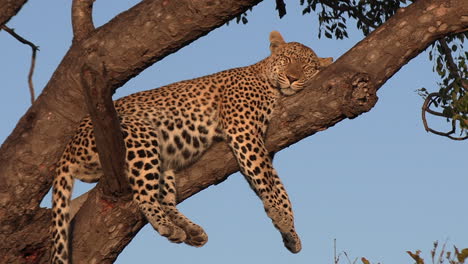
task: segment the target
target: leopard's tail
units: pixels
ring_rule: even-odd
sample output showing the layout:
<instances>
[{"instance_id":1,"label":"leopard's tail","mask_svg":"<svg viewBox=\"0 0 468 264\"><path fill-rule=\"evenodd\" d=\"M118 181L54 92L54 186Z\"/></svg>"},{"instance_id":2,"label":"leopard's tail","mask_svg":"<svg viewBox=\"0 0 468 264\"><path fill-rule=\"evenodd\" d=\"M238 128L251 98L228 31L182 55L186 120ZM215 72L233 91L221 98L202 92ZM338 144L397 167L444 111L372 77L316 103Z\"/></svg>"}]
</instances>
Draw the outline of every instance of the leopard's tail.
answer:
<instances>
[{"instance_id":1,"label":"leopard's tail","mask_svg":"<svg viewBox=\"0 0 468 264\"><path fill-rule=\"evenodd\" d=\"M52 242L53 240L51 263L56 264L60 263L65 264L70 263L70 214L71 198L74 181L69 168L68 165L58 165L56 172L56 176L53 182L52 205Z\"/></svg>"}]
</instances>

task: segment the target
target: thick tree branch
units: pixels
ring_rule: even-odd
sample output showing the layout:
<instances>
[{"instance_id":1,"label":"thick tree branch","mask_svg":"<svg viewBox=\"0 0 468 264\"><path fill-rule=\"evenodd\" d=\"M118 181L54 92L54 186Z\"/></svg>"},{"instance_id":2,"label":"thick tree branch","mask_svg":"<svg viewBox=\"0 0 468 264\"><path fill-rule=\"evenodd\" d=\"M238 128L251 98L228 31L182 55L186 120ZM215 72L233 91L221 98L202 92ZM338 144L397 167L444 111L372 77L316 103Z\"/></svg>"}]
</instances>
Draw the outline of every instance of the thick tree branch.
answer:
<instances>
[{"instance_id":1,"label":"thick tree branch","mask_svg":"<svg viewBox=\"0 0 468 264\"><path fill-rule=\"evenodd\" d=\"M81 72L81 79L88 111L92 120L95 138L100 161L104 176L100 180L103 187L103 191L109 196L120 196L129 191L129 187L125 172L125 155L126 151L122 134L120 133L120 124L117 113L114 107L112 97L112 92L110 88L107 84L107 72L104 65L100 65L99 61L92 64L84 65Z\"/></svg>"},{"instance_id":2,"label":"thick tree branch","mask_svg":"<svg viewBox=\"0 0 468 264\"><path fill-rule=\"evenodd\" d=\"M82 67L80 76L88 111L92 120L99 157L104 176L100 180L103 187L103 191L109 198L119 196L129 191L129 186L125 174L125 147L122 134L118 133L120 130L120 123L112 101L113 90L108 84L107 71L104 64L98 56L90 56L90 60ZM94 28L92 17L92 7L94 0L74 0L72 6L72 22L75 42L83 41L94 32Z\"/></svg>"},{"instance_id":3,"label":"thick tree branch","mask_svg":"<svg viewBox=\"0 0 468 264\"><path fill-rule=\"evenodd\" d=\"M94 0L73 0L72 5L72 24L74 37L74 41L80 41L84 39L95 30L92 18L92 9Z\"/></svg>"},{"instance_id":4,"label":"thick tree branch","mask_svg":"<svg viewBox=\"0 0 468 264\"><path fill-rule=\"evenodd\" d=\"M28 0L0 0L0 26L5 25L11 18L17 14L22 7L27 1Z\"/></svg>"},{"instance_id":5,"label":"thick tree branch","mask_svg":"<svg viewBox=\"0 0 468 264\"><path fill-rule=\"evenodd\" d=\"M215 4L209 5L203 1L179 1L175 9L171 0L164 5L155 1L144 1L97 30L79 45L74 44L45 90L0 150L0 188L11 186L26 188L15 193L0 190L6 194L0 201L14 212L6 212L0 206L0 215L10 216L0 218L2 229L0 240L7 241L0 249L0 254L13 262L21 257L21 247L12 245L26 236L29 242L27 249L37 249L35 254L44 258L49 254L39 241L47 240L48 217L36 209L43 187L30 190L27 186L50 186L50 170L77 122L84 115L80 79L76 76L91 54L100 58L106 66L108 85L115 88L167 53L171 52L243 12L257 1L209 2ZM468 7L464 0L428 0L418 1L398 13L312 80L311 85L297 96L285 98L277 110L268 132L267 145L270 151L275 152L307 136L327 128L348 117L352 118L371 109L377 100L376 91L389 78L412 58L422 51L436 39L468 26ZM110 263L120 250L145 222L132 203L120 200L116 203L110 203L100 198L100 188L95 188L76 217L73 248L75 263ZM178 174L179 201L181 201L212 184L218 183L237 170L235 161L225 143L216 144L196 165ZM18 217L20 211L28 217L43 217L33 227L23 224L25 217ZM57 142L57 146L50 146L46 149L39 143L43 140L47 142ZM45 125L54 127L55 131L39 132ZM31 211L15 208L14 203L19 203ZM92 249L84 241L96 239ZM158 12L172 16L154 18ZM11 164L21 164L22 170L16 170ZM23 171L40 171L32 176ZM16 154L15 149L27 150ZM62 101L51 103L59 97ZM187 10L183 14L175 10ZM21 198L28 195L30 201ZM90 226L89 219L94 220Z\"/></svg>"}]
</instances>

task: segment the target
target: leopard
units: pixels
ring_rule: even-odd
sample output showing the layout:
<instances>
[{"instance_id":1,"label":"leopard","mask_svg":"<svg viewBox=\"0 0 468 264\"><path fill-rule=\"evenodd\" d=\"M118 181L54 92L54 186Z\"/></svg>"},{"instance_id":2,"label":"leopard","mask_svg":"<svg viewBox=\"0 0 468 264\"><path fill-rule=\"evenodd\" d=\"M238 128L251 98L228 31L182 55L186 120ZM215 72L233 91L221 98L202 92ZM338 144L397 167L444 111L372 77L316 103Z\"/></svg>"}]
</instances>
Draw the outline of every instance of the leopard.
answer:
<instances>
[{"instance_id":1,"label":"leopard","mask_svg":"<svg viewBox=\"0 0 468 264\"><path fill-rule=\"evenodd\" d=\"M126 149L126 175L132 191L132 198L146 219L157 232L172 242L201 247L207 242L208 237L204 230L179 211L176 206L177 202L176 173L200 158L213 143L220 141L226 142L234 155L241 171L250 186L262 202L265 212L281 235L285 247L294 254L302 249L300 238L295 230L292 206L285 188L272 164L272 157L265 145L266 132L279 98L295 94L304 89L306 82L333 62L333 58L319 58L312 49L298 42L285 42L279 31L272 31L269 36L271 55L253 65L230 69L202 77L178 82L154 89L135 93L114 101L114 106L118 115ZM52 192L52 246L51 263L71 263L70 240L70 207L74 178L89 183L97 182L103 174L97 151L91 118L87 115L82 120L57 163Z\"/></svg>"}]
</instances>

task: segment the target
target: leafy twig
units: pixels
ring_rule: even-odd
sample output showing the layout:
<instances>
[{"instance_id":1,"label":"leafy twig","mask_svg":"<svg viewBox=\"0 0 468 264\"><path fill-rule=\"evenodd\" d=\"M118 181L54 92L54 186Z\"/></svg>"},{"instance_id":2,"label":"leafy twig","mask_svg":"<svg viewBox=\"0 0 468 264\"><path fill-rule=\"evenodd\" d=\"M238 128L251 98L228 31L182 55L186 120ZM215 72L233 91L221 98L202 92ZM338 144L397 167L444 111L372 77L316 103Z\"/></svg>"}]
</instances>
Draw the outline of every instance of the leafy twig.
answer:
<instances>
[{"instance_id":1,"label":"leafy twig","mask_svg":"<svg viewBox=\"0 0 468 264\"><path fill-rule=\"evenodd\" d=\"M453 140L463 140L468 139L468 135L464 137L457 137L451 136L455 133L456 129L456 120L454 119L453 118L451 124L452 128L450 131L446 132L441 132L433 129L429 127L427 121L426 116L426 112L436 116L446 117L444 114L430 109L431 105L436 102L436 99L440 97L440 93L430 93L426 97L422 107L422 119L424 127L426 131L435 134L447 137Z\"/></svg>"}]
</instances>

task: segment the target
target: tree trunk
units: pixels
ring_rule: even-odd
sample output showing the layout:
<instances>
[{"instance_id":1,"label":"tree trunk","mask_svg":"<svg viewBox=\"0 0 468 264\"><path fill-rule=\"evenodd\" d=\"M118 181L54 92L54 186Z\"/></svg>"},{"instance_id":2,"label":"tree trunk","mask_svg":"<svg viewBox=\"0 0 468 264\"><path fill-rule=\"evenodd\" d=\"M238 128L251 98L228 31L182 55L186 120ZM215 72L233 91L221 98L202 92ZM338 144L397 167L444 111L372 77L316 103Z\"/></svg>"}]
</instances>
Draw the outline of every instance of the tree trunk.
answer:
<instances>
[{"instance_id":1,"label":"tree trunk","mask_svg":"<svg viewBox=\"0 0 468 264\"><path fill-rule=\"evenodd\" d=\"M56 161L79 121L85 114L86 105L82 92L81 71L84 65L96 62L102 63L106 70L106 84L114 90L153 63L228 21L260 1L144 1L118 16L105 25L85 35L84 39L75 41L39 98L24 116L0 149L0 254L2 263L16 263L21 262L44 263L49 255L49 238L50 214L49 210L39 208L40 201L50 187ZM400 11L388 21L314 78L300 95L283 98L274 114L267 138L267 146L270 151L276 152L318 131L324 130L346 118L353 118L371 109L377 101L376 91L389 78L411 59L422 51L438 38L456 32L468 30L468 7L465 0L421 0ZM112 263L129 241L146 222L127 195L115 201L104 200L99 183L89 194L74 221L73 252L74 263ZM237 164L225 143L215 144L196 164L178 174L179 202L211 185L222 181L229 175L238 170Z\"/></svg>"}]
</instances>

